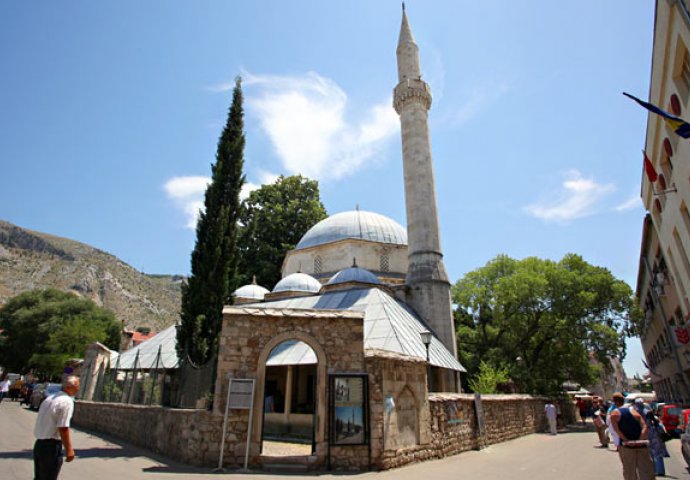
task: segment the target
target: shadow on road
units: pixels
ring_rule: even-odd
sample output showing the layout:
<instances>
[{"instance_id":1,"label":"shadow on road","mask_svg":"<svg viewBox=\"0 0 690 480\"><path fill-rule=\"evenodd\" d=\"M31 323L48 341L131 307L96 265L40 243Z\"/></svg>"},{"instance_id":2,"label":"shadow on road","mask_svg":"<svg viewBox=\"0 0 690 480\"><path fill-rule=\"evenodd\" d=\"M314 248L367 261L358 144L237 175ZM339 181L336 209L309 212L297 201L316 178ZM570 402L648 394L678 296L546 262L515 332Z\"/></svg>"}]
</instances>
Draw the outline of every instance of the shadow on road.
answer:
<instances>
[{"instance_id":1,"label":"shadow on road","mask_svg":"<svg viewBox=\"0 0 690 480\"><path fill-rule=\"evenodd\" d=\"M28 450L0 452L0 459L33 459L33 450Z\"/></svg>"}]
</instances>

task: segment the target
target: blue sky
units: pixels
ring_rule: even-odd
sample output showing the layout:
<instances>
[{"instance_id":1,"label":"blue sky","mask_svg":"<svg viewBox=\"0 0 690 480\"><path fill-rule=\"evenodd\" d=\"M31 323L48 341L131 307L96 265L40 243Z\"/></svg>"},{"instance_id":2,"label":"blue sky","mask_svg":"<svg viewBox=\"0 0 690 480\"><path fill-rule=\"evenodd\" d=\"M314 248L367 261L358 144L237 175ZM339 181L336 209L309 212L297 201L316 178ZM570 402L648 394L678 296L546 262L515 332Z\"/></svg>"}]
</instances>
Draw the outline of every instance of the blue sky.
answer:
<instances>
[{"instance_id":1,"label":"blue sky","mask_svg":"<svg viewBox=\"0 0 690 480\"><path fill-rule=\"evenodd\" d=\"M396 83L395 49L401 18L400 1L185 1L3 2L0 6L0 218L21 226L83 241L113 254L147 273L187 273L195 235L191 228L230 100L233 77L243 75L246 100L246 173L251 188L282 174L302 173L320 181L322 199L330 214L361 207L405 222L399 125L391 106L391 92ZM430 121L443 247L449 276L454 281L501 253L557 259L572 251L635 286L644 211L639 196L647 113L620 94L623 90L647 99L652 44L653 2L588 1L576 2L408 1L409 20L420 49L423 73L434 95ZM632 342L626 370L642 371L639 342Z\"/></svg>"}]
</instances>

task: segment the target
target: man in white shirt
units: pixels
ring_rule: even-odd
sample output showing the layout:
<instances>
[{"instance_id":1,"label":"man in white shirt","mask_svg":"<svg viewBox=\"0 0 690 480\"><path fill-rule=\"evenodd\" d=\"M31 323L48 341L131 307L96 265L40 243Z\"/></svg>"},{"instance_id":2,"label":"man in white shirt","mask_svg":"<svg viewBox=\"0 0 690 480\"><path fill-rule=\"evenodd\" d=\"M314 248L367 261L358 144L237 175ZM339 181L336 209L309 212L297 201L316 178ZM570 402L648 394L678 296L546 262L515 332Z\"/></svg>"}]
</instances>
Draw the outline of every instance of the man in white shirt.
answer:
<instances>
[{"instance_id":1,"label":"man in white shirt","mask_svg":"<svg viewBox=\"0 0 690 480\"><path fill-rule=\"evenodd\" d=\"M9 380L6 375L2 382L0 382L0 403L1 403L4 397L8 394L10 386L10 380Z\"/></svg>"},{"instance_id":2,"label":"man in white shirt","mask_svg":"<svg viewBox=\"0 0 690 480\"><path fill-rule=\"evenodd\" d=\"M34 430L36 441L34 447L34 464L35 480L56 480L62 465L62 447L64 446L66 461L70 462L76 457L72 447L69 428L74 406L73 398L79 390L79 380L77 376L70 375L63 378L62 391L45 399L40 406Z\"/></svg>"},{"instance_id":3,"label":"man in white shirt","mask_svg":"<svg viewBox=\"0 0 690 480\"><path fill-rule=\"evenodd\" d=\"M557 434L557 410L554 404L549 402L545 405L544 410L549 424L550 432L553 436Z\"/></svg>"}]
</instances>

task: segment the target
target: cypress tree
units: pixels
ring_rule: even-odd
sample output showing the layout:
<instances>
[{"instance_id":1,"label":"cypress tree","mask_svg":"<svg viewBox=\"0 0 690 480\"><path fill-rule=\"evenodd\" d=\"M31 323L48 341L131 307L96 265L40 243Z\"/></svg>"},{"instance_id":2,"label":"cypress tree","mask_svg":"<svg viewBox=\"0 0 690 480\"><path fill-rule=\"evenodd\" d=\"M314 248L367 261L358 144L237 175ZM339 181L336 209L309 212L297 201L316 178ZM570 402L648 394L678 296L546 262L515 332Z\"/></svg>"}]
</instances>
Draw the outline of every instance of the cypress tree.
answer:
<instances>
[{"instance_id":1,"label":"cypress tree","mask_svg":"<svg viewBox=\"0 0 690 480\"><path fill-rule=\"evenodd\" d=\"M214 355L217 350L222 318L222 306L232 300L230 294L237 286L236 276L237 262L236 244L237 222L240 205L240 191L245 181L243 173L243 157L245 141L243 125L243 97L241 87L241 78L237 77L227 121L218 143L215 163L212 167L212 179L205 193L204 211L200 213L196 229L196 243L191 256L191 275L182 289L181 324L177 333L177 347L180 358L185 362L187 354L195 364L204 363Z\"/></svg>"}]
</instances>

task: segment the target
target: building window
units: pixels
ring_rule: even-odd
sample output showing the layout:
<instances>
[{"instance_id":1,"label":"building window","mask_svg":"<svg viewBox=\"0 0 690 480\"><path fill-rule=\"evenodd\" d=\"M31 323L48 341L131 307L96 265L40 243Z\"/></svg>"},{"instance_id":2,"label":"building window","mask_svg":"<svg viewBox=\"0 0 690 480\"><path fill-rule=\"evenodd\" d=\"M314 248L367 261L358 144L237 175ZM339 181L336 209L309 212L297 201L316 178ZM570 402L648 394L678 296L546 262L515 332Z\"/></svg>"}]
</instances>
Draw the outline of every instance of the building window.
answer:
<instances>
[{"instance_id":1,"label":"building window","mask_svg":"<svg viewBox=\"0 0 690 480\"><path fill-rule=\"evenodd\" d=\"M390 269L390 262L388 253L385 253L380 256L380 271L384 272L388 272Z\"/></svg>"},{"instance_id":2,"label":"building window","mask_svg":"<svg viewBox=\"0 0 690 480\"><path fill-rule=\"evenodd\" d=\"M681 240L678 230L675 227L673 230L673 235L676 248L679 251L685 272L686 275L685 278L690 279L690 261Z\"/></svg>"},{"instance_id":3,"label":"building window","mask_svg":"<svg viewBox=\"0 0 690 480\"><path fill-rule=\"evenodd\" d=\"M317 255L314 259L314 269L313 269L315 274L319 274L322 273L322 259L321 257Z\"/></svg>"}]
</instances>

